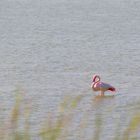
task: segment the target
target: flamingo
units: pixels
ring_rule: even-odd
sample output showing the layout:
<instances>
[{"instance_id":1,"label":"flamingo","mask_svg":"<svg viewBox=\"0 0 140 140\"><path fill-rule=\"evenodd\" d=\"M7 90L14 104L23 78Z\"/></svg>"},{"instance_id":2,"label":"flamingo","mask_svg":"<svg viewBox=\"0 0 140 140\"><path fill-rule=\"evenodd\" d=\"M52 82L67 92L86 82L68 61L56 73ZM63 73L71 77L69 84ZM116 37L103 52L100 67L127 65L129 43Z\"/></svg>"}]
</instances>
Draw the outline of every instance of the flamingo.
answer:
<instances>
[{"instance_id":1,"label":"flamingo","mask_svg":"<svg viewBox=\"0 0 140 140\"><path fill-rule=\"evenodd\" d=\"M99 80L101 79L99 75L95 75L94 77L93 75L93 79L91 87L93 90L94 91L100 91L100 96L104 96L104 92L106 91L110 91L115 92L116 90L114 87L109 84L102 82Z\"/></svg>"}]
</instances>

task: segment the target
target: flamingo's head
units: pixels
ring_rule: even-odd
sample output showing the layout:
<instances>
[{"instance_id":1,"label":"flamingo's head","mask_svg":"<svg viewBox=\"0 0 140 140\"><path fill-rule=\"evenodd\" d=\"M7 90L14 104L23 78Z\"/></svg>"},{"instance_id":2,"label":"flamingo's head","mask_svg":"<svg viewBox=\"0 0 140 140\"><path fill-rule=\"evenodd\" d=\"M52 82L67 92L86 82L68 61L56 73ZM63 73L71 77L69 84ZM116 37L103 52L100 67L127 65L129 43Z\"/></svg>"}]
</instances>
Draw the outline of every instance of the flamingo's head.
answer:
<instances>
[{"instance_id":1,"label":"flamingo's head","mask_svg":"<svg viewBox=\"0 0 140 140\"><path fill-rule=\"evenodd\" d=\"M99 82L100 80L100 76L98 75L94 75L93 77L93 81L91 82Z\"/></svg>"}]
</instances>

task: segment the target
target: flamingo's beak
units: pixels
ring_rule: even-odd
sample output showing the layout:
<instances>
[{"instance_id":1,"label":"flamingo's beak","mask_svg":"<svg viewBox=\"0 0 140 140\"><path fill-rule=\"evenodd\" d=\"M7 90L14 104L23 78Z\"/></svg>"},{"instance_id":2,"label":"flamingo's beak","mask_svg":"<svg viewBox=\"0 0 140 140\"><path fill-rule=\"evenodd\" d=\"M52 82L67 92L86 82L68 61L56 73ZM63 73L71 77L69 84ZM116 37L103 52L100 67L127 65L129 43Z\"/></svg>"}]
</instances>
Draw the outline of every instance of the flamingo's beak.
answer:
<instances>
[{"instance_id":1,"label":"flamingo's beak","mask_svg":"<svg viewBox=\"0 0 140 140\"><path fill-rule=\"evenodd\" d=\"M92 82L95 82L96 77L98 76L94 75L93 78Z\"/></svg>"}]
</instances>

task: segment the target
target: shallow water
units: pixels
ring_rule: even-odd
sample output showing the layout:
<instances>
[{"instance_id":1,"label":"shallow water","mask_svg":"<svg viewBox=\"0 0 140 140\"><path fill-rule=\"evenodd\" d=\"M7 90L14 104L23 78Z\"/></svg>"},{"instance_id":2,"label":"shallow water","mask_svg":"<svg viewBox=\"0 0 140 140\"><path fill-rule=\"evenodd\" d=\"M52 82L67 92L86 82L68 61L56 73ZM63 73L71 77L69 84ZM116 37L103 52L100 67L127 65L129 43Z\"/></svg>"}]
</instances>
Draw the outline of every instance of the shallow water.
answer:
<instances>
[{"instance_id":1,"label":"shallow water","mask_svg":"<svg viewBox=\"0 0 140 140\"><path fill-rule=\"evenodd\" d=\"M140 20L139 16L140 10L140 2L137 0L99 0L75 0L71 1L67 0L54 0L50 1L46 0L39 1L35 0L0 0L0 49L0 97L1 103L5 105L6 110L10 109L14 99L15 89L20 86L25 90L27 98L32 99L33 109L33 125L38 125L48 111L55 111L57 107L66 95L74 96L81 95L85 95L85 97L78 108L79 112L76 118L79 120L82 114L89 112L88 121L89 119L89 129L88 134L90 134L94 131L91 125L94 119L95 114L104 114L105 128L102 134L105 139L111 139L116 131L113 128L115 123L113 122L120 120L123 130L126 126L124 120L126 120L129 111L136 110L138 109L133 108L126 109L127 104L133 104L139 100L140 96L139 92L140 72L140 51L139 47L140 43ZM102 80L111 84L116 87L117 91L116 96L100 99L96 99L90 87L91 83L92 75L96 73L100 75ZM105 113L111 110L111 114ZM76 136L72 136L72 139L76 139ZM74 132L74 127L70 129ZM86 139L91 138L87 135Z\"/></svg>"}]
</instances>

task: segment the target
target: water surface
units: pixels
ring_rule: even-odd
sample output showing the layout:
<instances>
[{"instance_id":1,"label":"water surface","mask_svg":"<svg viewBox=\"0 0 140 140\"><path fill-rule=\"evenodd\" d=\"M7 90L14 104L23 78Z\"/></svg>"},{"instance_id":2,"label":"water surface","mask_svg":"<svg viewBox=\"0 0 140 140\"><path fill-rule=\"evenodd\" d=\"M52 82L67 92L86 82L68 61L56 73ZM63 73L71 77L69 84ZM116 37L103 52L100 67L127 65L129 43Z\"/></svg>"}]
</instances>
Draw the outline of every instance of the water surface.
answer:
<instances>
[{"instance_id":1,"label":"water surface","mask_svg":"<svg viewBox=\"0 0 140 140\"><path fill-rule=\"evenodd\" d=\"M10 110L14 97L16 87L21 87L25 90L27 98L32 99L33 109L33 126L40 124L40 121L44 119L48 111L55 111L57 107L65 96L69 95L74 97L80 95L86 95L77 110L77 120L82 119L82 114L89 113L88 118L88 136L85 135L86 139L90 138L90 137L94 131L92 124L95 114L103 115L104 125L103 135L104 139L109 139L113 138L115 132L114 127L117 121L121 121L122 130L125 129L129 111L136 110L138 108L125 108L129 104L133 104L139 100L140 96L139 92L140 74L140 48L140 19L139 15L140 11L140 2L136 0L83 0L75 0L71 1L67 0L44 0L40 1L34 0L0 0L0 49L0 97L1 103L5 105L5 110ZM115 86L117 90L117 95L114 97L105 98L100 100L95 98L94 94L90 88L92 76L94 74L99 74L103 81L107 82ZM75 127L78 127L78 121L76 121L75 126L70 129L74 131ZM73 134L72 139L77 139L77 135ZM110 115L108 112L111 111Z\"/></svg>"}]
</instances>

